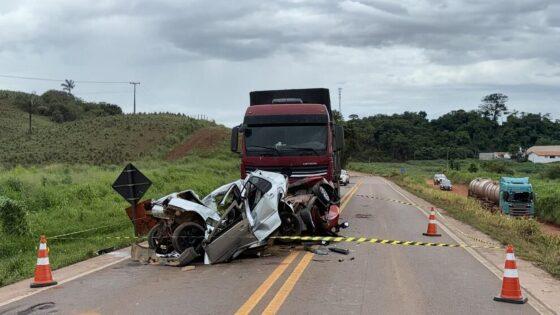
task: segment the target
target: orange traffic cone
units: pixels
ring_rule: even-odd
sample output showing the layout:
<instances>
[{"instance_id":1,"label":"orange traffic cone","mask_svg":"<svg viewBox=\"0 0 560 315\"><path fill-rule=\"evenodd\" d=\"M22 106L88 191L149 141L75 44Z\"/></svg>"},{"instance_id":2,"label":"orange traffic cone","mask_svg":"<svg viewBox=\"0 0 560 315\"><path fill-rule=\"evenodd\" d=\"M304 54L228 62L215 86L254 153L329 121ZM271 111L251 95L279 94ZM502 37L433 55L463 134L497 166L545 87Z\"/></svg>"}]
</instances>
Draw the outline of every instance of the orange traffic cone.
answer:
<instances>
[{"instance_id":1,"label":"orange traffic cone","mask_svg":"<svg viewBox=\"0 0 560 315\"><path fill-rule=\"evenodd\" d=\"M45 235L41 235L38 253L37 263L35 268L35 272L34 281L30 286L31 288L44 287L57 284L53 279L49 262L47 244Z\"/></svg>"},{"instance_id":2,"label":"orange traffic cone","mask_svg":"<svg viewBox=\"0 0 560 315\"><path fill-rule=\"evenodd\" d=\"M512 245L508 245L506 251L506 257L504 273L502 287L500 296L493 297L495 301L499 301L518 304L523 304L527 302L527 298L522 296L518 273L516 265L515 257L513 247Z\"/></svg>"},{"instance_id":3,"label":"orange traffic cone","mask_svg":"<svg viewBox=\"0 0 560 315\"><path fill-rule=\"evenodd\" d=\"M423 235L428 236L441 236L441 234L438 234L437 231L437 227L435 211L433 207L431 207L431 211L429 217L429 221L427 231L426 233L423 233Z\"/></svg>"}]
</instances>

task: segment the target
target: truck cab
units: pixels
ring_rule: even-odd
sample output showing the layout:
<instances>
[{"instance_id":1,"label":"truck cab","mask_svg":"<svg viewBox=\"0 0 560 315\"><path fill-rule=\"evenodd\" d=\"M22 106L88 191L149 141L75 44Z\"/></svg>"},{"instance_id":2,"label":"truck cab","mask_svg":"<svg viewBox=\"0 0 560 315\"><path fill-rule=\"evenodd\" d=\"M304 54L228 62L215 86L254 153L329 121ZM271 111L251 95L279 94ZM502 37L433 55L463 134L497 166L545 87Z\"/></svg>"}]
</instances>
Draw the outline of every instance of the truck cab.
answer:
<instances>
[{"instance_id":1,"label":"truck cab","mask_svg":"<svg viewBox=\"0 0 560 315\"><path fill-rule=\"evenodd\" d=\"M231 147L232 151L241 152L241 161L240 170L242 179L251 171L260 170L281 173L289 178L289 182L310 177L323 178L332 183L339 194L339 179L341 168L340 161L343 145L343 128L334 124L331 111L329 89L315 89L256 91L250 93L250 104L245 113L243 123L232 129Z\"/></svg>"},{"instance_id":2,"label":"truck cab","mask_svg":"<svg viewBox=\"0 0 560 315\"><path fill-rule=\"evenodd\" d=\"M521 178L505 177L500 178L499 206L502 212L502 213L514 216L534 216L534 198L533 189L528 177Z\"/></svg>"}]
</instances>

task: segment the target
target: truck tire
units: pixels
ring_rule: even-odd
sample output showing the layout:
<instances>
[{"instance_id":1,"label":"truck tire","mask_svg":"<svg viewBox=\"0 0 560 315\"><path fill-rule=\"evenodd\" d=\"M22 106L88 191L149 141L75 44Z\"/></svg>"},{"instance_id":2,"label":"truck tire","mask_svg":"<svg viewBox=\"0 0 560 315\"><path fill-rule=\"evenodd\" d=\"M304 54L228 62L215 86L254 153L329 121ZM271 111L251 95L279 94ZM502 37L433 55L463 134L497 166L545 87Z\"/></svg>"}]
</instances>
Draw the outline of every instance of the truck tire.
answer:
<instances>
[{"instance_id":1,"label":"truck tire","mask_svg":"<svg viewBox=\"0 0 560 315\"><path fill-rule=\"evenodd\" d=\"M201 247L202 242L204 238L205 232L204 228L198 224L193 222L186 222L181 224L174 230L172 238L172 242L173 246L178 253L181 253L187 249L192 247L197 253Z\"/></svg>"}]
</instances>

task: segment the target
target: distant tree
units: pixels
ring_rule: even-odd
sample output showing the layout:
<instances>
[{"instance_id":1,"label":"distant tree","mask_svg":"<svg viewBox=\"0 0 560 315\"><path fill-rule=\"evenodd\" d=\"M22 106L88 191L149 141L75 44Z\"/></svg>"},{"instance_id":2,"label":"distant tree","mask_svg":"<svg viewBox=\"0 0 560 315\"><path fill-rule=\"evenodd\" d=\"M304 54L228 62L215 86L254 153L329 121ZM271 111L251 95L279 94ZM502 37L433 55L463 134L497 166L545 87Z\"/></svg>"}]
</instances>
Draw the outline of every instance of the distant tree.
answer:
<instances>
[{"instance_id":1,"label":"distant tree","mask_svg":"<svg viewBox=\"0 0 560 315\"><path fill-rule=\"evenodd\" d=\"M350 120L355 120L359 118L360 117L356 114L350 114L349 117Z\"/></svg>"},{"instance_id":2,"label":"distant tree","mask_svg":"<svg viewBox=\"0 0 560 315\"><path fill-rule=\"evenodd\" d=\"M482 104L479 105L479 110L482 115L486 117L491 119L492 121L497 122L497 119L504 114L508 114L508 110L506 104L508 100L508 96L501 93L495 93L485 96L482 100Z\"/></svg>"},{"instance_id":3,"label":"distant tree","mask_svg":"<svg viewBox=\"0 0 560 315\"><path fill-rule=\"evenodd\" d=\"M63 88L63 90L70 94L71 94L72 89L75 87L75 82L72 80L66 79L64 83L61 84L61 85Z\"/></svg>"},{"instance_id":4,"label":"distant tree","mask_svg":"<svg viewBox=\"0 0 560 315\"><path fill-rule=\"evenodd\" d=\"M342 123L344 122L344 118L342 114L338 111L336 110L332 110L333 118L334 122L338 124Z\"/></svg>"}]
</instances>

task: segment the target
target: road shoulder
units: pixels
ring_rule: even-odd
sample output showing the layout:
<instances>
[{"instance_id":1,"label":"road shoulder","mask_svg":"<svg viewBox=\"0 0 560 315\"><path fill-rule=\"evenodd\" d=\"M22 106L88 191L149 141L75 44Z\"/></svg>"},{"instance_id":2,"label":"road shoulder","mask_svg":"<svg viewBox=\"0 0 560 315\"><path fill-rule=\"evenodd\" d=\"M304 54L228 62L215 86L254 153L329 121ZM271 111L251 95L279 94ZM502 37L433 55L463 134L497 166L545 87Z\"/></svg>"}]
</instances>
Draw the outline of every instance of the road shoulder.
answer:
<instances>
[{"instance_id":1,"label":"road shoulder","mask_svg":"<svg viewBox=\"0 0 560 315\"><path fill-rule=\"evenodd\" d=\"M544 314L558 314L556 310L560 310L560 281L556 279L546 272L527 261L516 257L517 265L520 272L521 283L523 288L529 295L529 303L539 311ZM438 212L438 219L440 226L445 227L452 232L452 237L458 239L465 244L473 246L478 246L488 244L500 244L496 240L468 225L449 216L442 212ZM495 250L479 248L469 248L467 251L469 252L501 280L505 256L504 252ZM407 191L393 182L385 179L388 185L400 194L407 201L420 206L419 209L427 214L428 207L435 207L435 206Z\"/></svg>"},{"instance_id":2,"label":"road shoulder","mask_svg":"<svg viewBox=\"0 0 560 315\"><path fill-rule=\"evenodd\" d=\"M0 288L0 307L20 300L43 291L58 287L63 284L89 274L116 264L130 258L130 246L122 249L115 251L96 257L65 267L53 271L53 277L55 281L58 281L58 284L50 287L38 288L33 289L29 287L31 282L33 281L33 278L26 279L10 285L6 286Z\"/></svg>"}]
</instances>

